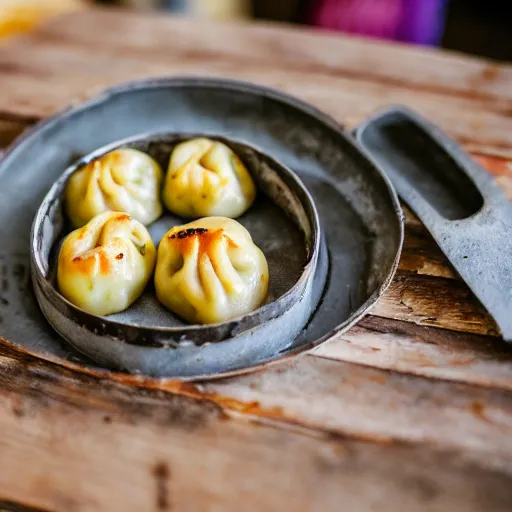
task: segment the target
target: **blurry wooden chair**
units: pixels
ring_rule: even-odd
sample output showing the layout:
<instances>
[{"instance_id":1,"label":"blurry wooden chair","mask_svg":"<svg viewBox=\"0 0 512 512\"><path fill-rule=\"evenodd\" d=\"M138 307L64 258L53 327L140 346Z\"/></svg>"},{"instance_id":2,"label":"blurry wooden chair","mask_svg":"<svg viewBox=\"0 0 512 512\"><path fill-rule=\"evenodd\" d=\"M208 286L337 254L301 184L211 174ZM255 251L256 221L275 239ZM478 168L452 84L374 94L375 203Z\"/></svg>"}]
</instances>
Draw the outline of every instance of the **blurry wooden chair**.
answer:
<instances>
[{"instance_id":1,"label":"blurry wooden chair","mask_svg":"<svg viewBox=\"0 0 512 512\"><path fill-rule=\"evenodd\" d=\"M54 16L64 12L81 9L85 8L89 3L85 0L0 0L0 40L19 33L29 31L40 23Z\"/></svg>"}]
</instances>

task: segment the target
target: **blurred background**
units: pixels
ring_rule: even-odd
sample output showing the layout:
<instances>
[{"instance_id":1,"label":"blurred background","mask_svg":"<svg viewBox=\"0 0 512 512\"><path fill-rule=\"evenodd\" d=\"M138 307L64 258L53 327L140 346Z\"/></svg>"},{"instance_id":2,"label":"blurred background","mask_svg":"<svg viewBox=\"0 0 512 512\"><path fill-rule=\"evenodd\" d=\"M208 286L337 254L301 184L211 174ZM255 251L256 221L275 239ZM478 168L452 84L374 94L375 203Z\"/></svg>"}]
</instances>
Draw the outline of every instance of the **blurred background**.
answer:
<instances>
[{"instance_id":1,"label":"blurred background","mask_svg":"<svg viewBox=\"0 0 512 512\"><path fill-rule=\"evenodd\" d=\"M0 38L5 39L15 34L30 30L39 23L59 13L71 10L88 8L92 5L99 4L122 7L128 9L151 10L219 20L235 20L264 19L312 26L318 29L356 34L361 36L431 46L437 46L501 60L512 60L512 0L0 0Z\"/></svg>"}]
</instances>

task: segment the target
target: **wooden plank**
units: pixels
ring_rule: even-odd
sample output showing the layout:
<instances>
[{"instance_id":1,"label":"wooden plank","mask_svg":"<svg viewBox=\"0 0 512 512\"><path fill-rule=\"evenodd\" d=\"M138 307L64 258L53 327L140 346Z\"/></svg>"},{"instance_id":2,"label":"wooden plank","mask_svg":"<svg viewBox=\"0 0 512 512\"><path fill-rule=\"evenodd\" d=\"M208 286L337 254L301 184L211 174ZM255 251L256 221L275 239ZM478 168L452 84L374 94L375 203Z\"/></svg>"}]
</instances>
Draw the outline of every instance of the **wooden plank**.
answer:
<instances>
[{"instance_id":1,"label":"wooden plank","mask_svg":"<svg viewBox=\"0 0 512 512\"><path fill-rule=\"evenodd\" d=\"M495 337L474 335L415 325L407 322L403 322L368 316L346 334L337 337L316 349L313 355L372 366L385 369L439 379L444 379L497 388L512 390L512 346Z\"/></svg>"},{"instance_id":2,"label":"wooden plank","mask_svg":"<svg viewBox=\"0 0 512 512\"><path fill-rule=\"evenodd\" d=\"M145 377L87 369L70 362L55 365L33 358L20 350L3 342L0 349L4 355L0 360L0 374L13 375L21 370L13 359L29 359L39 370L32 373L35 378L40 373L50 382L58 382L62 365L77 372L74 385L75 393L81 396L86 392L79 385L84 373L122 384L154 389L198 400L204 400L217 406L226 414L280 427L318 434L322 432L369 441L420 443L433 443L445 449L470 451L480 456L502 461L508 467L512 460L512 392L421 378L318 357L306 356L269 368L265 372L202 384L179 383L168 379L149 379Z\"/></svg>"},{"instance_id":3,"label":"wooden plank","mask_svg":"<svg viewBox=\"0 0 512 512\"><path fill-rule=\"evenodd\" d=\"M49 510L240 510L241 502L246 510L340 510L340 501L347 510L413 510L438 511L510 510L512 503L512 398L510 350L491 336L461 335L446 330L416 327L415 322L493 334L495 329L415 218L408 215L406 247L397 281L379 306L386 315L407 320L399 322L372 317L312 356L302 357L259 374L218 382L193 385L79 368L70 363L60 365L37 359L4 342L0 343L0 461L0 501ZM425 112L438 112L436 119L462 140L485 148L479 158L493 170L505 187L509 187L509 163L488 156L510 150L510 89L503 90L509 67L486 69L487 63L451 57L422 76L405 77L406 62L418 54L393 47L380 56L369 43L367 53L374 70L365 76L356 45L323 41L342 51L316 57L298 31L281 48L275 28L213 27L216 36L208 52L206 30L197 36L200 46L194 47L184 25L174 31L147 20L141 29L113 23L112 32L104 36L101 23L111 23L99 15L67 32L61 22L0 52L0 103L6 123L23 123L120 79L186 70L255 79L294 92L335 113L337 118L351 126L370 107L401 97ZM470 72L469 61L481 75L473 89L460 79ZM334 360L347 359L419 375L411 376ZM109 50L94 52L101 37L114 38ZM479 386L425 379L421 376L471 381ZM84 30L98 33L98 43L81 38ZM264 41L277 47L278 58L261 48ZM247 419L260 425L231 421L232 417ZM402 58L390 72L388 63ZM372 445L355 439L382 441ZM445 311L435 305L440 296ZM239 51L233 41L242 40Z\"/></svg>"},{"instance_id":4,"label":"wooden plank","mask_svg":"<svg viewBox=\"0 0 512 512\"><path fill-rule=\"evenodd\" d=\"M508 159L476 153L474 156L477 161L494 175L499 185L505 192L508 198L512 200L512 155Z\"/></svg>"},{"instance_id":5,"label":"wooden plank","mask_svg":"<svg viewBox=\"0 0 512 512\"><path fill-rule=\"evenodd\" d=\"M423 277L430 276L452 279L456 276L439 249L419 222L407 213L406 218L407 226L404 252L400 264L401 274L389 293L377 307L376 313L383 316L452 329L460 329L478 333L495 333L495 327L480 307L461 283L451 282L444 279L431 282ZM19 44L23 50L20 54L29 59L32 54L31 66L25 70L13 61L8 61L2 70L13 76L28 74L30 79L25 83L32 90L35 77L46 78L44 56L51 56L53 75L74 71L77 66L87 75L102 72L110 65L117 71L110 55L85 60L82 54L82 59L76 59L78 50L85 51L80 45L89 44L88 39L81 43L78 29L70 32L58 22L45 29L34 39L21 40ZM512 193L510 164L506 160L479 154L480 162L496 174L508 192ZM123 45L141 45L139 57L134 61L128 55L128 63L119 65L123 69L130 64L140 67L140 54L146 56L148 47L153 47L155 38L144 29L140 29L140 34L145 34L146 39L141 42L135 37L131 43L116 43L111 53L131 53L133 48L126 49ZM3 133L1 128L5 126L5 141L9 140L26 124L13 114L4 113L12 118L0 124L0 137ZM437 290L442 290L443 303L448 310L453 309L458 311L458 302L462 300L462 310L455 314L441 312L435 303ZM189 43L178 45L177 54L195 60L201 60L199 55L189 55ZM229 46L217 53L227 62L231 57ZM237 30L241 27L220 26L219 30ZM58 97L63 90L57 88L51 92ZM61 46L56 43L72 43L77 47ZM400 300L404 294L409 305L405 306ZM32 42L40 40L39 45L34 49ZM431 291L427 296L423 293L426 289ZM181 21L170 20L181 26ZM67 74L65 83L72 79ZM249 46L244 50L252 54ZM164 51L168 43L163 41ZM79 83L83 76L78 76ZM35 50L43 52L38 54Z\"/></svg>"},{"instance_id":6,"label":"wooden plank","mask_svg":"<svg viewBox=\"0 0 512 512\"><path fill-rule=\"evenodd\" d=\"M102 71L87 74L78 69L63 83L60 72L44 78L45 87L41 88L38 95L33 93L34 78L21 74L2 74L1 90L13 90L9 104L0 103L0 108L7 109L26 115L47 116L68 103L78 102L97 94L105 87L127 80L162 75L203 75L231 77L278 88L307 101L328 112L343 125L349 128L354 127L376 110L397 102L406 103L438 123L455 137L464 142L477 142L494 147L498 151L512 147L509 135L512 122L507 117L473 107L465 100L445 102L413 91L405 92L398 89L389 90L384 87L373 84L366 85L343 78L329 78L298 72L289 72L282 68L271 69L260 67L256 71L252 64L233 64L213 61L192 63L188 61L153 62L149 59L143 60L113 56ZM72 61L95 60L85 48L82 55L73 55ZM37 59L43 62L47 60L44 55Z\"/></svg>"},{"instance_id":7,"label":"wooden plank","mask_svg":"<svg viewBox=\"0 0 512 512\"><path fill-rule=\"evenodd\" d=\"M488 73L488 63L451 56L441 67L443 76L449 77L453 90L448 96L434 89L437 73L413 79L413 86L408 86L404 76L405 71L395 58L403 52L408 55L407 61L421 60L414 50L384 46L382 50L370 42L367 51L387 52L380 57L385 64L371 69L380 69L377 79L360 78L357 73L344 72L345 59L369 69L369 62L355 51L360 46L347 38L328 38L339 51L329 51L340 67L339 74L312 66L299 66L302 56L285 60L283 55L278 59L272 56L275 52L261 52L268 28L219 25L202 35L194 31L192 37L188 25L171 19L158 20L94 12L63 18L30 37L0 51L1 88L9 91L9 102L0 103L0 109L24 115L43 116L53 112L64 104L91 95L106 86L124 80L160 74L202 74L230 76L277 87L307 100L327 111L348 127L352 127L378 108L397 102L407 103L431 118L463 142L493 147L497 151L507 151L512 147L510 102L505 93L503 98L494 95L501 92L511 71L507 66L498 67L488 91L486 81L472 82L474 94L461 94L460 84L470 79L466 73ZM91 34L98 33L96 26L108 25L108 35L98 36L102 46L102 52L91 52ZM395 66L399 69L397 78L388 83L383 77L394 72ZM214 51L212 31L219 35L215 40L226 46ZM431 84L433 89L423 90L415 84L417 80ZM309 41L309 35L297 32L295 37ZM128 25L133 38L124 37ZM39 85L36 95L34 86L36 79ZM208 43L211 51L201 50ZM236 35L240 43L231 44ZM258 53L252 52L253 44L258 48ZM319 48L307 58L313 59ZM459 68L453 60L462 62ZM131 43L119 43L128 39Z\"/></svg>"},{"instance_id":8,"label":"wooden plank","mask_svg":"<svg viewBox=\"0 0 512 512\"><path fill-rule=\"evenodd\" d=\"M512 76L512 66L454 53L443 52L380 41L376 43L369 40L303 28L297 29L288 25L263 23L239 24L218 23L150 15L143 16L113 11L98 11L76 16L66 16L42 28L41 37L69 45L78 44L100 49L115 48L118 53L147 55L159 52L160 57L174 56L186 60L226 60L231 62L250 61L260 64L272 63L293 70L305 70L312 74L352 77L359 80L409 88L451 96L465 96L478 101L503 104L505 100L512 100L512 92L509 86ZM118 34L130 32L130 37L119 38Z\"/></svg>"},{"instance_id":9,"label":"wooden plank","mask_svg":"<svg viewBox=\"0 0 512 512\"><path fill-rule=\"evenodd\" d=\"M16 120L2 119L0 113L0 149L7 146L28 127L28 124L24 122Z\"/></svg>"},{"instance_id":10,"label":"wooden plank","mask_svg":"<svg viewBox=\"0 0 512 512\"><path fill-rule=\"evenodd\" d=\"M398 271L391 285L372 310L372 314L383 317L412 322L420 325L440 327L465 332L480 334L499 335L499 331L493 320L464 283L458 280L438 278L431 278L430 276L418 275L408 272Z\"/></svg>"},{"instance_id":11,"label":"wooden plank","mask_svg":"<svg viewBox=\"0 0 512 512\"><path fill-rule=\"evenodd\" d=\"M512 393L442 381L437 381L356 365L307 356L296 360L292 363L265 372L207 384L198 388L201 396L206 396L229 408L231 403L254 406L241 410L243 414L273 421L278 423L287 422L315 429L327 430L336 434L374 441L402 441L416 443L434 443L438 446L488 454L492 456L508 455L512 453Z\"/></svg>"},{"instance_id":12,"label":"wooden plank","mask_svg":"<svg viewBox=\"0 0 512 512\"><path fill-rule=\"evenodd\" d=\"M417 274L454 279L458 279L457 275L445 256L431 236L420 221L406 208L404 208L406 227L405 232L404 243L399 265L399 269L405 271L413 272Z\"/></svg>"},{"instance_id":13,"label":"wooden plank","mask_svg":"<svg viewBox=\"0 0 512 512\"><path fill-rule=\"evenodd\" d=\"M239 511L241 504L247 512L290 509L299 512L315 510L340 511L340 503L351 512L374 510L392 512L398 510L440 512L508 511L512 502L512 475L505 459L426 446L421 447L404 444L371 444L330 436L306 436L295 432L226 419L220 408L208 401L149 390L143 390L69 371L2 347L0 362L0 457L3 469L0 473L0 495L3 500L20 503L26 507L62 512L143 511Z\"/></svg>"}]
</instances>

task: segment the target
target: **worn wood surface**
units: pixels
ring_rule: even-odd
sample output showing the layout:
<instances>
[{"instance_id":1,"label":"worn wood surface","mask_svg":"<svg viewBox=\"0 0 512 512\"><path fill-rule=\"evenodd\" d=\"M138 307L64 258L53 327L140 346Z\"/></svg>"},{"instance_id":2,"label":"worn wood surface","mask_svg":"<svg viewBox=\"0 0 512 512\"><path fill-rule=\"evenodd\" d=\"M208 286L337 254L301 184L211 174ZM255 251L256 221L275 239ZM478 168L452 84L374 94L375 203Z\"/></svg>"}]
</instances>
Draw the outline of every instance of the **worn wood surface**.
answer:
<instances>
[{"instance_id":1,"label":"worn wood surface","mask_svg":"<svg viewBox=\"0 0 512 512\"><path fill-rule=\"evenodd\" d=\"M472 453L410 443L367 443L320 431L308 433L232 419L213 401L136 388L71 372L3 347L0 352L0 414L2 470L0 474L0 489L3 499L46 510L110 512L120 510L152 511L245 510L258 512L265 510L330 511L349 510L355 512L372 510L395 512L399 496L401 510L469 512L485 510L508 511L512 497L512 476L508 468L490 457L477 460Z\"/></svg>"},{"instance_id":2,"label":"worn wood surface","mask_svg":"<svg viewBox=\"0 0 512 512\"><path fill-rule=\"evenodd\" d=\"M358 510L462 511L512 510L512 349L502 341L493 322L456 274L421 223L406 209L406 240L397 277L385 296L359 325L308 355L256 374L217 382L190 384L88 370L67 362L47 361L23 351L7 340L0 341L0 508L60 511L148 510L280 510L286 505L292 510ZM292 93L327 111L349 129L377 108L396 102L406 103L423 113L460 141L512 197L512 67L453 54L361 40L272 25L217 24L111 11L91 11L64 16L0 49L0 146L4 146L37 120L121 80L153 75L198 74L230 76L270 85Z\"/></svg>"}]
</instances>

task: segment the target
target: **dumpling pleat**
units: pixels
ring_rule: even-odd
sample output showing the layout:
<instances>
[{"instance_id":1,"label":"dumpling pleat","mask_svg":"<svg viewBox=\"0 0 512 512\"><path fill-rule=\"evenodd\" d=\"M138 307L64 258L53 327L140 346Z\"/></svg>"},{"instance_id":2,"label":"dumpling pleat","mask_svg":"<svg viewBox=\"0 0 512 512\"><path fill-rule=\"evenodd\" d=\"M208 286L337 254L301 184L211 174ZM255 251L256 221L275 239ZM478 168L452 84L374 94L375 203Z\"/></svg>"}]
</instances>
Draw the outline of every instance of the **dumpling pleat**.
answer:
<instances>
[{"instance_id":1,"label":"dumpling pleat","mask_svg":"<svg viewBox=\"0 0 512 512\"><path fill-rule=\"evenodd\" d=\"M234 267L232 262L228 254L227 244L230 242L224 237L216 243L212 245L212 260L213 258L215 272L223 286L226 292L230 295L236 295L242 293L245 287L243 280Z\"/></svg>"}]
</instances>

